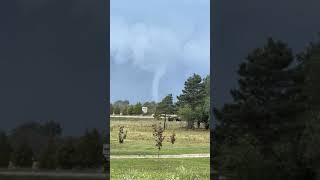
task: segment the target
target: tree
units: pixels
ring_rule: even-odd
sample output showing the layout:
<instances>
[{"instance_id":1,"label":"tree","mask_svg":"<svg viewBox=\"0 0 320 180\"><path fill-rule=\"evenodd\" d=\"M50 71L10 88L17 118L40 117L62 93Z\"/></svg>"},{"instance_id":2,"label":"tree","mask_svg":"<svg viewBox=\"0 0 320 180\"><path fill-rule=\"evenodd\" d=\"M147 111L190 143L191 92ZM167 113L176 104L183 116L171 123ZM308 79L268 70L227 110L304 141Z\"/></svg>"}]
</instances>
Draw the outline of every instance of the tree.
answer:
<instances>
[{"instance_id":1,"label":"tree","mask_svg":"<svg viewBox=\"0 0 320 180\"><path fill-rule=\"evenodd\" d=\"M133 114L137 115L141 115L142 113L142 105L139 101L134 107L134 109Z\"/></svg>"},{"instance_id":2,"label":"tree","mask_svg":"<svg viewBox=\"0 0 320 180\"><path fill-rule=\"evenodd\" d=\"M3 167L8 167L9 162L10 160L10 156L12 149L7 136L6 133L2 132L0 132L0 167L5 168Z\"/></svg>"},{"instance_id":3,"label":"tree","mask_svg":"<svg viewBox=\"0 0 320 180\"><path fill-rule=\"evenodd\" d=\"M299 132L298 129L302 127L297 118L297 114L304 110L303 97L301 91L295 77L298 71L292 65L294 61L291 50L282 41L274 41L271 37L263 48L257 48L247 56L247 62L241 63L238 73L240 77L239 81L239 89L230 90L235 103L225 104L221 111L215 110L217 119L220 121L221 127L224 127L224 135L228 132L235 137L246 134L251 134L267 147L271 147L270 143L279 140L279 134L284 138L291 138L298 135L293 132Z\"/></svg>"},{"instance_id":4,"label":"tree","mask_svg":"<svg viewBox=\"0 0 320 180\"><path fill-rule=\"evenodd\" d=\"M194 126L194 120L197 116L197 112L193 111L190 105L186 105L184 106L179 108L178 113L183 119L187 121L187 127L188 129L192 129Z\"/></svg>"},{"instance_id":5,"label":"tree","mask_svg":"<svg viewBox=\"0 0 320 180\"><path fill-rule=\"evenodd\" d=\"M200 123L201 121L207 121L208 123L208 118L205 120L205 107L206 87L208 81L204 82L203 81L200 75L194 74L186 80L184 88L181 95L176 97L178 100L177 105L179 109L178 112L182 113L181 116L188 121L187 128L193 128L193 123L197 120L198 127L200 127ZM190 115L190 117L186 116Z\"/></svg>"},{"instance_id":6,"label":"tree","mask_svg":"<svg viewBox=\"0 0 320 180\"><path fill-rule=\"evenodd\" d=\"M101 135L98 131L98 130L94 128L90 131L87 130L84 135L80 138L80 141L76 149L76 155L78 156L77 161L78 159L78 165L83 168L97 168L101 166L103 162L103 157L102 152L103 144Z\"/></svg>"},{"instance_id":7,"label":"tree","mask_svg":"<svg viewBox=\"0 0 320 180\"><path fill-rule=\"evenodd\" d=\"M57 167L56 154L58 146L54 139L49 139L47 144L41 152L39 158L39 164L40 168L45 169L55 169Z\"/></svg>"},{"instance_id":8,"label":"tree","mask_svg":"<svg viewBox=\"0 0 320 180\"><path fill-rule=\"evenodd\" d=\"M27 143L31 147L36 159L39 157L36 157L40 154L41 150L45 147L47 143L50 138L56 138L60 137L62 133L62 129L59 123L53 121L49 121L44 123L43 124L38 122L30 122L22 124L13 129L9 136L12 147L16 147L21 144L23 143Z\"/></svg>"},{"instance_id":9,"label":"tree","mask_svg":"<svg viewBox=\"0 0 320 180\"><path fill-rule=\"evenodd\" d=\"M197 106L202 104L205 93L204 84L202 83L202 79L200 75L194 74L192 75L194 76L189 77L184 84L184 89L182 90L182 94L179 96L177 96L178 101L177 103L179 107L183 107L183 106L188 104L194 110Z\"/></svg>"},{"instance_id":10,"label":"tree","mask_svg":"<svg viewBox=\"0 0 320 180\"><path fill-rule=\"evenodd\" d=\"M128 113L129 115L133 115L134 113L134 107L131 105L129 105L128 108Z\"/></svg>"},{"instance_id":11,"label":"tree","mask_svg":"<svg viewBox=\"0 0 320 180\"><path fill-rule=\"evenodd\" d=\"M49 121L47 122L42 126L43 132L44 130L43 135L47 136L45 137L53 138L61 136L62 133L62 129L59 123L57 123L54 121Z\"/></svg>"},{"instance_id":12,"label":"tree","mask_svg":"<svg viewBox=\"0 0 320 180\"><path fill-rule=\"evenodd\" d=\"M123 116L124 115L128 115L128 106L125 106L122 111Z\"/></svg>"},{"instance_id":13,"label":"tree","mask_svg":"<svg viewBox=\"0 0 320 180\"><path fill-rule=\"evenodd\" d=\"M164 129L166 129L166 126L167 114L172 114L174 111L174 107L172 94L168 94L166 97L165 96L159 104L158 102L157 108L156 110L157 114L163 114L165 115L164 120Z\"/></svg>"},{"instance_id":14,"label":"tree","mask_svg":"<svg viewBox=\"0 0 320 180\"><path fill-rule=\"evenodd\" d=\"M25 142L17 146L14 150L12 154L11 159L14 165L18 167L22 167L26 168L27 167L31 167L33 162L33 154L34 156L32 149L29 145L29 144Z\"/></svg>"},{"instance_id":15,"label":"tree","mask_svg":"<svg viewBox=\"0 0 320 180\"><path fill-rule=\"evenodd\" d=\"M114 108L114 113L119 115L121 111L120 107L115 105Z\"/></svg>"},{"instance_id":16,"label":"tree","mask_svg":"<svg viewBox=\"0 0 320 180\"><path fill-rule=\"evenodd\" d=\"M156 110L157 103L153 101L149 102L145 102L143 105L143 106L148 108L148 110L147 114L155 114Z\"/></svg>"},{"instance_id":17,"label":"tree","mask_svg":"<svg viewBox=\"0 0 320 180\"><path fill-rule=\"evenodd\" d=\"M70 139L66 139L59 147L57 151L57 157L56 155L57 165L58 167L64 169L69 169L73 168L76 164L76 154L75 144L74 140Z\"/></svg>"},{"instance_id":18,"label":"tree","mask_svg":"<svg viewBox=\"0 0 320 180\"><path fill-rule=\"evenodd\" d=\"M299 157L299 138L303 131L305 122L300 118L301 114L305 112L306 105L304 95L302 91L301 85L305 79L301 75L301 68L294 60L293 54L286 44L280 41L276 41L270 38L264 47L253 50L247 57L247 61L241 64L238 71L240 77L238 82L239 88L231 90L231 94L233 98L234 102L226 104L219 110L215 108L215 115L219 122L215 135L217 143L217 147L226 147L218 150L217 161L219 166L224 170L232 170L229 163L239 172L234 179L262 179L273 172L275 167L277 167L277 174L272 177L272 179L306 179L299 176L301 164ZM239 157L236 152L249 152L248 148L252 149L252 153L247 153L250 157L243 156L240 160L234 158ZM252 171L255 167L260 169ZM246 137L252 137L253 141ZM241 141L246 138L245 142ZM262 166L258 165L259 161Z\"/></svg>"},{"instance_id":19,"label":"tree","mask_svg":"<svg viewBox=\"0 0 320 180\"><path fill-rule=\"evenodd\" d=\"M110 103L110 112L109 113L110 115L114 113L114 108L112 103Z\"/></svg>"},{"instance_id":20,"label":"tree","mask_svg":"<svg viewBox=\"0 0 320 180\"><path fill-rule=\"evenodd\" d=\"M163 136L164 129L161 126L161 122L158 126L155 124L151 127L153 127L153 135L155 139L156 143L155 146L157 147L158 151L158 156L159 158L159 154L162 147L162 143L165 138L165 136Z\"/></svg>"}]
</instances>

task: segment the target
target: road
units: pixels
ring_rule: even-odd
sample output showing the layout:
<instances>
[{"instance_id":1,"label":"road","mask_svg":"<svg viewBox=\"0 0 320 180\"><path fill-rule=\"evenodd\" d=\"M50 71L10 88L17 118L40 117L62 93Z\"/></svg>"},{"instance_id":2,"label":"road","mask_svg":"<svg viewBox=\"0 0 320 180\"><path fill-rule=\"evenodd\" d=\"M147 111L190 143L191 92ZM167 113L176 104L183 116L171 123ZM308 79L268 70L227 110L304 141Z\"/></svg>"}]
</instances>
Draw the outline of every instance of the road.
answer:
<instances>
[{"instance_id":1,"label":"road","mask_svg":"<svg viewBox=\"0 0 320 180\"><path fill-rule=\"evenodd\" d=\"M159 158L210 158L210 154L180 154L178 155L159 155ZM132 159L149 158L158 158L158 155L119 155L115 156L111 155L110 158L111 159Z\"/></svg>"}]
</instances>

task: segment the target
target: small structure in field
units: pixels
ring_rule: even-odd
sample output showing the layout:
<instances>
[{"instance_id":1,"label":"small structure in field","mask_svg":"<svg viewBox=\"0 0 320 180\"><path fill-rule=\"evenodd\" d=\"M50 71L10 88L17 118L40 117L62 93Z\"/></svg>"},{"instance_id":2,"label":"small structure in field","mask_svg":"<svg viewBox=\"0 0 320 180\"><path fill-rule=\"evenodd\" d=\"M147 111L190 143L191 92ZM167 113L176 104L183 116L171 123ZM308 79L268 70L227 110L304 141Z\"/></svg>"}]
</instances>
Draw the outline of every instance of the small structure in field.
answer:
<instances>
[{"instance_id":1,"label":"small structure in field","mask_svg":"<svg viewBox=\"0 0 320 180\"><path fill-rule=\"evenodd\" d=\"M142 107L142 111L145 115L148 111L148 107Z\"/></svg>"}]
</instances>

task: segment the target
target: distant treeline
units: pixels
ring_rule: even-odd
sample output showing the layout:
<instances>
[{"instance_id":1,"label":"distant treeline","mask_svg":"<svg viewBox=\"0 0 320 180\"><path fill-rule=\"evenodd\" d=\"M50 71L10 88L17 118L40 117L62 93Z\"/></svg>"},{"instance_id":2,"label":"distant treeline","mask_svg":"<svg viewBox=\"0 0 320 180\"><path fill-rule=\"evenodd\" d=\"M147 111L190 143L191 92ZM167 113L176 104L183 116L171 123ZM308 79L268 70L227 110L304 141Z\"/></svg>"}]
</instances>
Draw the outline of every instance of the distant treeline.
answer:
<instances>
[{"instance_id":1,"label":"distant treeline","mask_svg":"<svg viewBox=\"0 0 320 180\"><path fill-rule=\"evenodd\" d=\"M234 102L227 103L221 108L215 110L215 115L217 119L217 125L214 131L214 168L219 174L227 179L244 180L320 180L320 79L320 41L311 43L300 53L294 54L286 43L270 38L263 47L253 49L248 55L245 61L239 66L238 73L239 77L238 88L230 91Z\"/></svg>"},{"instance_id":2,"label":"distant treeline","mask_svg":"<svg viewBox=\"0 0 320 180\"><path fill-rule=\"evenodd\" d=\"M23 124L14 129L8 134L0 131L0 167L5 168L9 167L14 168L30 168L34 165L41 169L70 169L77 168L94 169L104 167L104 158L102 154L102 147L105 140L100 132L96 129L88 130L80 137L62 137L62 128L58 123L51 121L42 124L34 122Z\"/></svg>"},{"instance_id":3,"label":"distant treeline","mask_svg":"<svg viewBox=\"0 0 320 180\"><path fill-rule=\"evenodd\" d=\"M135 115L143 115L142 108L143 106L148 108L146 115L154 114L156 117L160 114L177 114L181 116L183 120L188 121L187 128L193 128L195 124L199 127L201 123L204 123L206 128L209 129L210 115L210 77L209 75L204 78L197 74L194 74L186 80L184 84L184 88L179 96L177 96L178 101L173 103L173 97L171 93L166 96L158 103L153 101L149 102L141 103L139 102L135 104L131 105L128 100L120 100L110 104L110 114Z\"/></svg>"}]
</instances>

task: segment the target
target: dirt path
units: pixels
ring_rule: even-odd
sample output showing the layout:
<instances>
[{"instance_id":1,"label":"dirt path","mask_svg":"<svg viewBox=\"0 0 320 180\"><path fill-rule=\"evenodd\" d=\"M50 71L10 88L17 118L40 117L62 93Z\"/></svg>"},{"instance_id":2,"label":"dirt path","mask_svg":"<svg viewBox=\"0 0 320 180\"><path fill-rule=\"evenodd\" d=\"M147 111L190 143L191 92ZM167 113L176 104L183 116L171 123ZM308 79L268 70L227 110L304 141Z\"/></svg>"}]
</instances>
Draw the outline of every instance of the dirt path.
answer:
<instances>
[{"instance_id":1,"label":"dirt path","mask_svg":"<svg viewBox=\"0 0 320 180\"><path fill-rule=\"evenodd\" d=\"M209 158L210 156L210 154L181 154L177 155L159 155L159 158ZM116 155L112 155L111 154L110 159L132 159L149 158L158 158L158 155Z\"/></svg>"},{"instance_id":2,"label":"dirt path","mask_svg":"<svg viewBox=\"0 0 320 180\"><path fill-rule=\"evenodd\" d=\"M152 119L155 117L151 116L140 116L126 115L110 115L110 117L115 118L130 118L135 119L133 118L138 119Z\"/></svg>"}]
</instances>

